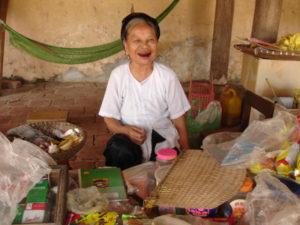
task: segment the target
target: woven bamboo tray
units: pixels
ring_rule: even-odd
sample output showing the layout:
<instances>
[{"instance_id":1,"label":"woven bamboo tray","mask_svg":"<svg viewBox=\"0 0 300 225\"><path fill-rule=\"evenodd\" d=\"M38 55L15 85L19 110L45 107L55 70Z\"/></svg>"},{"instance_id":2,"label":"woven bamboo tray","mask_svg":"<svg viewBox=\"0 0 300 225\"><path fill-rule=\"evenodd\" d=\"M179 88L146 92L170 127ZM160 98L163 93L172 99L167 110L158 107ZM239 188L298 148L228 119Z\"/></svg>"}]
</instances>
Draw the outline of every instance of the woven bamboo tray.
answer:
<instances>
[{"instance_id":1,"label":"woven bamboo tray","mask_svg":"<svg viewBox=\"0 0 300 225\"><path fill-rule=\"evenodd\" d=\"M145 209L150 209L159 206L166 206L184 208L199 208L210 209L215 208L234 197L236 195L243 184L246 174L246 170L227 166L226 167L222 166L206 152L199 150L186 150L179 156L166 173L165 177L144 202Z\"/></svg>"},{"instance_id":2,"label":"woven bamboo tray","mask_svg":"<svg viewBox=\"0 0 300 225\"><path fill-rule=\"evenodd\" d=\"M281 51L268 49L260 47L252 48L251 49L250 45L246 45L238 44L233 47L242 52L256 57L267 59L280 60L300 60L300 52L298 51Z\"/></svg>"},{"instance_id":3,"label":"woven bamboo tray","mask_svg":"<svg viewBox=\"0 0 300 225\"><path fill-rule=\"evenodd\" d=\"M69 149L64 151L60 150L59 152L51 154L49 155L58 163L59 163L67 161L77 153L84 145L86 140L86 135L87 137L85 130L78 126L67 122L51 121L46 121L42 122L28 123L30 126L42 132L46 135L50 137L53 137L52 131L55 129L61 130L62 131L66 131L67 129L76 128L78 129L81 136L83 137L81 141L74 146Z\"/></svg>"}]
</instances>

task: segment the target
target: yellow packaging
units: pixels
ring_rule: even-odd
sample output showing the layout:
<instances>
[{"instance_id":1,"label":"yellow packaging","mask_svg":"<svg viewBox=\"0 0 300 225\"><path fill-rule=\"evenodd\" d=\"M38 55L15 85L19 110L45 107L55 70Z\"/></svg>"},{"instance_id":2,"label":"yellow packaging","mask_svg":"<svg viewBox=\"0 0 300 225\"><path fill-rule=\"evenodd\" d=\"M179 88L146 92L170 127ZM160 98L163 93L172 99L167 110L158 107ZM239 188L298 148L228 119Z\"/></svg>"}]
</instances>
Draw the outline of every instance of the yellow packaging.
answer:
<instances>
[{"instance_id":1,"label":"yellow packaging","mask_svg":"<svg viewBox=\"0 0 300 225\"><path fill-rule=\"evenodd\" d=\"M298 154L297 161L297 167L294 171L294 173L295 179L297 183L300 183L300 154Z\"/></svg>"},{"instance_id":2,"label":"yellow packaging","mask_svg":"<svg viewBox=\"0 0 300 225\"><path fill-rule=\"evenodd\" d=\"M276 158L275 164L276 170L279 175L288 176L292 173L296 165L296 162L299 151L299 147L298 143L292 143L292 144L288 141L286 141L283 145L281 149L286 149L285 151L278 156Z\"/></svg>"},{"instance_id":3,"label":"yellow packaging","mask_svg":"<svg viewBox=\"0 0 300 225\"><path fill-rule=\"evenodd\" d=\"M254 174L258 174L260 172L264 170L267 170L272 173L276 173L275 164L275 158L267 158L267 159L263 161L263 162L259 164L255 164L249 168L250 172Z\"/></svg>"},{"instance_id":4,"label":"yellow packaging","mask_svg":"<svg viewBox=\"0 0 300 225\"><path fill-rule=\"evenodd\" d=\"M92 213L87 215L83 215L79 218L74 221L71 222L70 225L89 225L93 224L95 225L99 224L108 225L115 225L117 221L117 216L119 215L115 212L99 212L95 213Z\"/></svg>"},{"instance_id":5,"label":"yellow packaging","mask_svg":"<svg viewBox=\"0 0 300 225\"><path fill-rule=\"evenodd\" d=\"M241 103L242 103L241 99L233 88L227 88L227 90L226 90L221 93L220 100L221 105L222 109L222 124L226 126L232 126L236 125L240 123L241 107Z\"/></svg>"}]
</instances>

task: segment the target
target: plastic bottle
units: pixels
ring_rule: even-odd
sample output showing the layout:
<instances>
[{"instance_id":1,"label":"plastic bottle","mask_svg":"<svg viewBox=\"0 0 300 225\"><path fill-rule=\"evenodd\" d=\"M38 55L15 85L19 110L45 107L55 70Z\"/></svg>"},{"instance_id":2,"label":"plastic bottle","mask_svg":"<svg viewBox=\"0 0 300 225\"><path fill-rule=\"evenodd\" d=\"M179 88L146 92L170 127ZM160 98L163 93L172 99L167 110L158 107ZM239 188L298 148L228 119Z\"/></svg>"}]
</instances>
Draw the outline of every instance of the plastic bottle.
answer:
<instances>
[{"instance_id":1,"label":"plastic bottle","mask_svg":"<svg viewBox=\"0 0 300 225\"><path fill-rule=\"evenodd\" d=\"M221 93L220 100L222 108L222 124L226 126L232 126L236 125L240 123L241 109L241 103L242 103L241 99L237 94L235 90L226 85L225 87L226 89Z\"/></svg>"}]
</instances>

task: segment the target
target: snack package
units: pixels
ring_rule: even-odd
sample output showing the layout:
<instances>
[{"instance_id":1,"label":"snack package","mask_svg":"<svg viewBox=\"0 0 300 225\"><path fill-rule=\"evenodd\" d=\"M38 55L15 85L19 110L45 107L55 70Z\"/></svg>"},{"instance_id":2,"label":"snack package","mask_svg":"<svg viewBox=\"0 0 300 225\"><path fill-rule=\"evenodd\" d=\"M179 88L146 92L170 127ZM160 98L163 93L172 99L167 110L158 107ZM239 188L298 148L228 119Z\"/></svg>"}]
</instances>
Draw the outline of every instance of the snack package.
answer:
<instances>
[{"instance_id":1,"label":"snack package","mask_svg":"<svg viewBox=\"0 0 300 225\"><path fill-rule=\"evenodd\" d=\"M193 208L187 208L187 210L186 210L188 214L195 216L208 217L214 217L216 215L218 208L209 209Z\"/></svg>"},{"instance_id":2,"label":"snack package","mask_svg":"<svg viewBox=\"0 0 300 225\"><path fill-rule=\"evenodd\" d=\"M122 219L123 225L152 225L152 219L142 218L138 216L130 215L126 214L122 214Z\"/></svg>"},{"instance_id":3,"label":"snack package","mask_svg":"<svg viewBox=\"0 0 300 225\"><path fill-rule=\"evenodd\" d=\"M294 168L296 167L297 157L299 153L299 144L296 142L291 142L287 141L283 144L282 149L285 149L285 151L277 156L276 158L275 165L278 175L288 176L292 175Z\"/></svg>"},{"instance_id":4,"label":"snack package","mask_svg":"<svg viewBox=\"0 0 300 225\"><path fill-rule=\"evenodd\" d=\"M267 170L272 173L276 173L275 162L275 158L268 158L266 159L262 162L258 164L255 164L249 168L250 172L254 174L258 174L260 172L264 170Z\"/></svg>"},{"instance_id":5,"label":"snack package","mask_svg":"<svg viewBox=\"0 0 300 225\"><path fill-rule=\"evenodd\" d=\"M297 183L300 183L300 154L298 154L297 159L297 166L294 171L294 176Z\"/></svg>"},{"instance_id":6,"label":"snack package","mask_svg":"<svg viewBox=\"0 0 300 225\"><path fill-rule=\"evenodd\" d=\"M104 225L115 225L117 222L118 214L115 212L99 212L95 213L92 213L87 215L83 215L71 213L68 215L68 219L67 220L66 225L89 225L93 224L95 225L99 224Z\"/></svg>"}]
</instances>

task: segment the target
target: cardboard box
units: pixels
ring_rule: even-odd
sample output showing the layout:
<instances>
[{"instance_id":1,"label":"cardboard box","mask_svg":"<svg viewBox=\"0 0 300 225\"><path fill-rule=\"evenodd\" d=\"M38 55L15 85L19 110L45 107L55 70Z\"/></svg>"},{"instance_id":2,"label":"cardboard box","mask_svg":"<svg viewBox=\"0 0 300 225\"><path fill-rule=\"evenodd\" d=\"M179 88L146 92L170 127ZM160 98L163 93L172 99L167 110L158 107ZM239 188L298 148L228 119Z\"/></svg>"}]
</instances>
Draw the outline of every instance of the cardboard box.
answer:
<instances>
[{"instance_id":1,"label":"cardboard box","mask_svg":"<svg viewBox=\"0 0 300 225\"><path fill-rule=\"evenodd\" d=\"M26 204L20 204L19 203L18 208L17 214L13 222L13 224L21 224L22 222L23 216L25 205Z\"/></svg>"},{"instance_id":2,"label":"cardboard box","mask_svg":"<svg viewBox=\"0 0 300 225\"><path fill-rule=\"evenodd\" d=\"M22 219L22 223L41 223L44 221L46 212L46 203L26 203L25 206Z\"/></svg>"},{"instance_id":3,"label":"cardboard box","mask_svg":"<svg viewBox=\"0 0 300 225\"><path fill-rule=\"evenodd\" d=\"M30 112L27 117L27 123L31 123L45 121L55 121L66 122L68 118L68 111L46 111L42 112Z\"/></svg>"},{"instance_id":4,"label":"cardboard box","mask_svg":"<svg viewBox=\"0 0 300 225\"><path fill-rule=\"evenodd\" d=\"M118 201L123 200L127 200L127 195L122 175L120 169L115 167L102 167L104 168L88 169L79 169L79 183L82 188L84 188L92 186L96 186L103 196L107 198L108 200L112 201L116 200Z\"/></svg>"},{"instance_id":5,"label":"cardboard box","mask_svg":"<svg viewBox=\"0 0 300 225\"><path fill-rule=\"evenodd\" d=\"M68 171L67 166L59 165L61 166L53 166L49 178L50 184L51 184L49 188L56 186L58 191L56 197L55 195L53 206L51 210L51 216L49 216L49 221L39 222L34 222L26 223L26 225L65 225L66 217L66 196L68 177ZM47 207L46 203L30 203L27 201L35 201L33 200L28 200L28 196L26 197L26 203L19 207L20 209L15 220L13 224L20 224L20 216L22 216L22 206L24 210L23 214L23 218L26 210L28 210L27 215L28 213L32 216L38 216L42 214L42 213L38 211L45 211L45 217L47 214ZM45 198L45 194L41 194L38 198L43 199ZM34 199L38 196L31 196L29 199L32 198ZM44 185L41 189L44 191ZM42 182L42 185L46 184ZM30 210L35 212L30 212Z\"/></svg>"},{"instance_id":6,"label":"cardboard box","mask_svg":"<svg viewBox=\"0 0 300 225\"><path fill-rule=\"evenodd\" d=\"M26 200L26 203L46 203L48 190L48 185L49 183L47 179L42 180L40 181L28 192Z\"/></svg>"},{"instance_id":7,"label":"cardboard box","mask_svg":"<svg viewBox=\"0 0 300 225\"><path fill-rule=\"evenodd\" d=\"M41 179L28 193L26 198L26 202L23 213L22 222L23 223L30 223L35 222L33 223L42 222L45 220L46 208L46 204L50 204L50 202L47 202L48 191L48 187L49 183L47 178L45 179Z\"/></svg>"}]
</instances>

